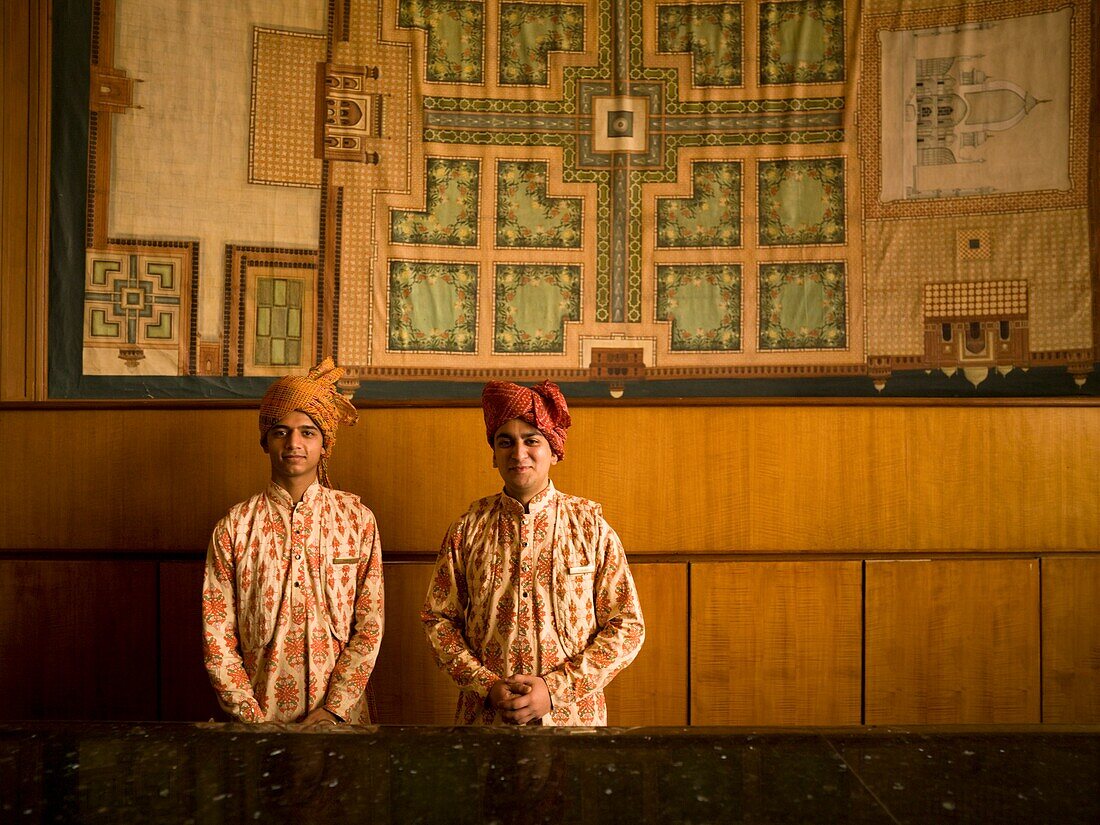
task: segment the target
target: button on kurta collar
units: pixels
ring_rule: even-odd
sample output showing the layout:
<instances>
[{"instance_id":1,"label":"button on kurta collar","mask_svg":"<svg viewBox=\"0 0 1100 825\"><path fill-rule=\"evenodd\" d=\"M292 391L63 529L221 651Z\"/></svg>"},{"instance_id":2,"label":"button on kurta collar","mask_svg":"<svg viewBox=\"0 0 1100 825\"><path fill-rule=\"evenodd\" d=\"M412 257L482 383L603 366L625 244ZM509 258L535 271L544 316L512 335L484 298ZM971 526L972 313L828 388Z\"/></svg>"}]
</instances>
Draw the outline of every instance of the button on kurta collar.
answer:
<instances>
[{"instance_id":1,"label":"button on kurta collar","mask_svg":"<svg viewBox=\"0 0 1100 825\"><path fill-rule=\"evenodd\" d=\"M526 510L531 515L548 508L553 500L556 492L553 482L548 480L547 487L533 497L527 506ZM501 495L501 502L507 513L523 516L525 508L522 503L511 497L505 490Z\"/></svg>"},{"instance_id":2,"label":"button on kurta collar","mask_svg":"<svg viewBox=\"0 0 1100 825\"><path fill-rule=\"evenodd\" d=\"M294 510L295 504L286 490L272 480L268 485L266 491L266 496L281 509L289 512ZM306 490L301 500L301 505L298 509L298 514L309 515L323 487L315 480Z\"/></svg>"}]
</instances>

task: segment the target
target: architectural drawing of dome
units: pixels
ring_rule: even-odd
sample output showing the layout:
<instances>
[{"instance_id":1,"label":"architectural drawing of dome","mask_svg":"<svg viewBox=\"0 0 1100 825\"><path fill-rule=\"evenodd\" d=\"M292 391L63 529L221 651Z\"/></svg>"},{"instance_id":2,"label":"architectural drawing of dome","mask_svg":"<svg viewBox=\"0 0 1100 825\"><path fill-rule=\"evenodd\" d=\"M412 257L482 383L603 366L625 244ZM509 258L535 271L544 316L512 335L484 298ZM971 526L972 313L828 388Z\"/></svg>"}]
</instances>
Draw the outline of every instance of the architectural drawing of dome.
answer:
<instances>
[{"instance_id":1,"label":"architectural drawing of dome","mask_svg":"<svg viewBox=\"0 0 1100 825\"><path fill-rule=\"evenodd\" d=\"M968 162L982 162L970 152L995 134L1013 128L1039 104L1046 101L1036 99L1031 93L1010 81L992 79L979 68L963 68L964 64L981 58L973 57L917 59L915 81L907 107L907 120L915 124L917 164L923 166L943 165Z\"/></svg>"}]
</instances>

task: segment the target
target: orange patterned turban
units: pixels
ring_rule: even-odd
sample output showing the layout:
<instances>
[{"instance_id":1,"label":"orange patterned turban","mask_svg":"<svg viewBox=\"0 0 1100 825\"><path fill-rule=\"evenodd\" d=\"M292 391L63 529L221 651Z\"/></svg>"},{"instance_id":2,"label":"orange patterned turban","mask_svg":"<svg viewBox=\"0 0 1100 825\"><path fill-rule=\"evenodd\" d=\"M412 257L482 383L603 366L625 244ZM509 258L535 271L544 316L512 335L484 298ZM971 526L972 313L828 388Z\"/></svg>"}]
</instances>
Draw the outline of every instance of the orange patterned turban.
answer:
<instances>
[{"instance_id":1,"label":"orange patterned turban","mask_svg":"<svg viewBox=\"0 0 1100 825\"><path fill-rule=\"evenodd\" d=\"M326 358L305 376L288 375L275 381L268 389L261 402L259 416L260 444L264 445L268 431L291 412L299 411L309 416L321 430L324 438L324 446L319 467L319 480L322 485L330 487L327 470L327 460L334 446L336 429L342 424L354 425L359 418L353 404L336 390L336 382L344 375L344 369L335 366L332 358Z\"/></svg>"},{"instance_id":2,"label":"orange patterned turban","mask_svg":"<svg viewBox=\"0 0 1100 825\"><path fill-rule=\"evenodd\" d=\"M518 418L538 428L559 460L563 459L567 428L572 424L566 400L559 387L553 382L547 380L531 388L508 382L490 382L485 385L482 395L482 404L488 442L492 445L496 431L507 421Z\"/></svg>"}]
</instances>

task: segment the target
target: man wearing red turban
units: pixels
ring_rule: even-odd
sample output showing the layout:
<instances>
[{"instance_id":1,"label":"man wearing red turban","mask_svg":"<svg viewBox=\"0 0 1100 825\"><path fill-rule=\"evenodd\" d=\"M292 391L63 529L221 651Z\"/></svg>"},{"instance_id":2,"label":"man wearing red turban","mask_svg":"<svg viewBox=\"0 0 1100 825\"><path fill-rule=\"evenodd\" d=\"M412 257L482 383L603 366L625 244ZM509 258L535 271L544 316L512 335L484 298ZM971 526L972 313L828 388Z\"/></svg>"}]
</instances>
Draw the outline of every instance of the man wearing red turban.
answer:
<instances>
[{"instance_id":1,"label":"man wearing red turban","mask_svg":"<svg viewBox=\"0 0 1100 825\"><path fill-rule=\"evenodd\" d=\"M605 685L635 658L644 640L644 623L623 547L596 502L558 492L549 478L550 468L564 458L566 431L572 423L564 396L554 383L547 380L532 388L496 381L484 386L482 402L487 438L493 450L493 463L505 484L502 492L475 502L450 528L442 544L421 617L438 663L460 688L456 722L466 724L606 725Z\"/></svg>"},{"instance_id":2,"label":"man wearing red turban","mask_svg":"<svg viewBox=\"0 0 1100 825\"><path fill-rule=\"evenodd\" d=\"M224 710L240 722L300 722L308 725L371 722L371 701L368 681L376 661L383 628L383 588L381 547L374 516L356 495L331 489L326 468L339 423L355 424L356 409L335 388L344 371L327 358L305 376L286 376L273 383L262 400L259 417L260 443L271 463L271 480L264 492L234 506L215 528L208 550L203 595L204 658L209 676Z\"/></svg>"}]
</instances>

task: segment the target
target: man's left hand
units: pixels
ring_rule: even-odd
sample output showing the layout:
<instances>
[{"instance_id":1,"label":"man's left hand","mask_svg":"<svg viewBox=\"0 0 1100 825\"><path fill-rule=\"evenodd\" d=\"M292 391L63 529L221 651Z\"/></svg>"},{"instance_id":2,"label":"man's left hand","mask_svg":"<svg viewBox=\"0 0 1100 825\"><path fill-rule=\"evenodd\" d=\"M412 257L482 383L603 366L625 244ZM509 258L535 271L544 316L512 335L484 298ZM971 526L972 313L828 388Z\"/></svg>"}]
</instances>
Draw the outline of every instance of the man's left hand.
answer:
<instances>
[{"instance_id":1,"label":"man's left hand","mask_svg":"<svg viewBox=\"0 0 1100 825\"><path fill-rule=\"evenodd\" d=\"M501 716L508 724L524 725L549 713L552 705L548 689L545 682L541 677L522 674L516 674L509 677L505 681L513 692L520 695L502 702L500 706Z\"/></svg>"},{"instance_id":2,"label":"man's left hand","mask_svg":"<svg viewBox=\"0 0 1100 825\"><path fill-rule=\"evenodd\" d=\"M341 720L325 708L321 706L310 712L300 723L304 726L335 725L340 723Z\"/></svg>"}]
</instances>

